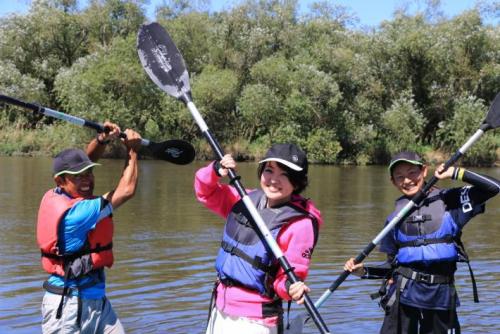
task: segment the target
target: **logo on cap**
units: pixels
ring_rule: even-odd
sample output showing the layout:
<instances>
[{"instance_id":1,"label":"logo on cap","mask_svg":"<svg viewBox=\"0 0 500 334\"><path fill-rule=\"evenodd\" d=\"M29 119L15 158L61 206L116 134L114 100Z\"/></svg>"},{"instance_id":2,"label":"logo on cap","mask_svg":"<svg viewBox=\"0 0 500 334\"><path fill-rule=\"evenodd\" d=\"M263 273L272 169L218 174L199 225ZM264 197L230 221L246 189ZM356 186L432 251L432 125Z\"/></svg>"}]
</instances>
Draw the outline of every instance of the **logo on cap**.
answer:
<instances>
[{"instance_id":1,"label":"logo on cap","mask_svg":"<svg viewBox=\"0 0 500 334\"><path fill-rule=\"evenodd\" d=\"M294 144L286 143L282 144L274 144L268 151L265 156L263 160L259 161L259 163L262 163L270 161L275 161L284 165L296 171L302 171L307 174L308 163L306 155L299 147Z\"/></svg>"}]
</instances>

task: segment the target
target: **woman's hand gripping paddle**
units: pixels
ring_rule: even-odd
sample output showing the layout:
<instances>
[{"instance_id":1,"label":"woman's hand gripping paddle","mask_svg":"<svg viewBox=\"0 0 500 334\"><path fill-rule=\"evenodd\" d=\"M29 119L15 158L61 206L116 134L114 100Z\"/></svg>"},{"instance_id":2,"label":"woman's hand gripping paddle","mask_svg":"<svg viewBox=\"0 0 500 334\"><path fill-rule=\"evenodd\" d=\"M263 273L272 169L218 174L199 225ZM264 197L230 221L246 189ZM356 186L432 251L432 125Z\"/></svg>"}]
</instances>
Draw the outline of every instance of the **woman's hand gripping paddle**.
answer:
<instances>
[{"instance_id":1,"label":"woman's hand gripping paddle","mask_svg":"<svg viewBox=\"0 0 500 334\"><path fill-rule=\"evenodd\" d=\"M401 221L407 218L426 197L429 191L439 179L434 176L428 181L423 189L413 197L411 201L404 207L399 212L369 244L365 248L355 259L355 263L361 263L384 237ZM447 169L451 166L477 141L486 131L500 127L500 93L498 93L494 99L489 109L487 116L479 128L455 154L446 162L443 170ZM331 285L315 303L315 307L319 308L351 273L348 271L344 271ZM307 315L300 315L292 320L290 328L285 330L285 334L297 334L302 333L302 329L304 325L308 320Z\"/></svg>"},{"instance_id":2,"label":"woman's hand gripping paddle","mask_svg":"<svg viewBox=\"0 0 500 334\"><path fill-rule=\"evenodd\" d=\"M158 143L145 139L141 139L141 145L149 149L152 155L156 158L180 165L188 164L194 160L195 155L195 151L192 145L186 141L173 139ZM28 109L47 116L59 119L81 126L85 126L93 129L99 132L104 132L107 130L103 125L54 110L34 104L25 102L5 95L0 95L0 101ZM125 133L121 132L120 137L124 138L126 137Z\"/></svg>"},{"instance_id":3,"label":"woman's hand gripping paddle","mask_svg":"<svg viewBox=\"0 0 500 334\"><path fill-rule=\"evenodd\" d=\"M192 100L188 73L182 56L175 44L164 28L157 23L152 23L141 26L138 34L137 45L139 57L143 67L154 83L167 94L183 102L187 107L219 160L225 155L219 144L213 136ZM248 196L234 170L229 170L229 176L251 216L254 224L262 234L264 241L269 247L292 283L299 281L288 261L272 236L268 228ZM309 314L313 319L321 333L330 333L319 313L313 304L309 296L305 294L305 305Z\"/></svg>"}]
</instances>

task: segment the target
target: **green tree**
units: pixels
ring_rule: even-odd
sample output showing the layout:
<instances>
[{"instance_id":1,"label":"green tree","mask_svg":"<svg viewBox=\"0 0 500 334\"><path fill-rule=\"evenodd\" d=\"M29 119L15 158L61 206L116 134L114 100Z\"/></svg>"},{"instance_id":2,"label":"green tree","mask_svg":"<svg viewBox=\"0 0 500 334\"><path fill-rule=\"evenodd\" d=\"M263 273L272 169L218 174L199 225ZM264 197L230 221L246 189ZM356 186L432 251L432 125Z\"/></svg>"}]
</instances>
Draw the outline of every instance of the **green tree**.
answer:
<instances>
[{"instance_id":1,"label":"green tree","mask_svg":"<svg viewBox=\"0 0 500 334\"><path fill-rule=\"evenodd\" d=\"M221 140L234 139L235 133L235 117L236 103L238 95L238 80L236 74L232 71L228 69L221 70L211 66L206 66L202 73L194 78L192 88L193 96L200 111L211 128Z\"/></svg>"},{"instance_id":2,"label":"green tree","mask_svg":"<svg viewBox=\"0 0 500 334\"><path fill-rule=\"evenodd\" d=\"M89 34L89 39L92 44L91 46L92 52L96 47L109 45L115 37L120 37L124 38L130 35L135 35L139 27L146 19L143 8L145 1L143 0L128 1L124 0L90 0L87 8L82 11L81 18L88 30Z\"/></svg>"},{"instance_id":3,"label":"green tree","mask_svg":"<svg viewBox=\"0 0 500 334\"><path fill-rule=\"evenodd\" d=\"M70 68L61 71L56 80L55 88L61 105L72 114L93 120L102 121L108 119L118 122L122 127L131 127L139 131L144 131L146 122L151 119L155 120L160 112L158 108L161 93L147 77L138 60L135 48L135 36L130 36L126 39L115 38L114 43L108 48L104 48L93 54L81 59Z\"/></svg>"},{"instance_id":4,"label":"green tree","mask_svg":"<svg viewBox=\"0 0 500 334\"><path fill-rule=\"evenodd\" d=\"M15 66L12 62L4 61L0 61L0 92L5 95L17 98L23 100L42 104L47 102L47 97L44 84L40 81L27 75L23 75ZM27 110L7 105L2 106L0 103L0 129L6 127L11 126L14 122L16 128L35 127L40 117Z\"/></svg>"},{"instance_id":5,"label":"green tree","mask_svg":"<svg viewBox=\"0 0 500 334\"><path fill-rule=\"evenodd\" d=\"M440 147L450 153L454 152L465 143L476 130L484 119L486 114L486 109L482 101L472 96L462 96L455 102L453 110L453 116L448 120L441 123L441 127L438 132L438 138L440 138ZM494 163L496 159L496 150L500 144L500 137L494 133L488 133L480 141L476 142L462 159L462 163L472 165L484 165L488 166Z\"/></svg>"},{"instance_id":6,"label":"green tree","mask_svg":"<svg viewBox=\"0 0 500 334\"><path fill-rule=\"evenodd\" d=\"M271 88L263 84L252 84L245 86L238 101L238 106L241 116L242 125L241 128L246 138L252 141L261 136L264 136L268 134L279 124L282 117L281 99L277 96Z\"/></svg>"},{"instance_id":7,"label":"green tree","mask_svg":"<svg viewBox=\"0 0 500 334\"><path fill-rule=\"evenodd\" d=\"M422 139L421 136L424 123L424 118L415 103L410 92L407 91L402 93L399 99L395 100L390 109L385 112L383 118L384 130L383 137L388 151L391 155L399 151L406 150L411 150L421 152Z\"/></svg>"}]
</instances>

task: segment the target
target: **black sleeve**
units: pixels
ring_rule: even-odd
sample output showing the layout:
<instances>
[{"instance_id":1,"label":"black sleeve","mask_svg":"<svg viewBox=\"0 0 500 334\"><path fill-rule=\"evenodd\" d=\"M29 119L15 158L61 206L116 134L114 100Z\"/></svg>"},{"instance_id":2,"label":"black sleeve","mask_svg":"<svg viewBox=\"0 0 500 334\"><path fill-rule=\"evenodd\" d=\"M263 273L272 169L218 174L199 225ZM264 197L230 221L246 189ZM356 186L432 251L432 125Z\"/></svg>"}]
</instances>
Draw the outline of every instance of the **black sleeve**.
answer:
<instances>
[{"instance_id":1,"label":"black sleeve","mask_svg":"<svg viewBox=\"0 0 500 334\"><path fill-rule=\"evenodd\" d=\"M463 171L462 181L466 182L474 186L475 190L473 195L478 202L483 203L489 199L495 196L499 193L500 189L500 181L492 177L480 174L466 170Z\"/></svg>"},{"instance_id":2,"label":"black sleeve","mask_svg":"<svg viewBox=\"0 0 500 334\"><path fill-rule=\"evenodd\" d=\"M462 168L456 168L451 179L457 179L469 183L470 185L459 188L446 189L441 192L442 198L446 205L447 210L450 214L457 225L462 229L475 215L485 212L485 202L499 193L500 190L499 181L494 178L469 171Z\"/></svg>"},{"instance_id":3,"label":"black sleeve","mask_svg":"<svg viewBox=\"0 0 500 334\"><path fill-rule=\"evenodd\" d=\"M369 266L365 266L365 274L360 278L365 279L381 279L390 277L394 269L393 263L394 263L393 257L388 255L388 257L387 261L382 263L378 265Z\"/></svg>"}]
</instances>

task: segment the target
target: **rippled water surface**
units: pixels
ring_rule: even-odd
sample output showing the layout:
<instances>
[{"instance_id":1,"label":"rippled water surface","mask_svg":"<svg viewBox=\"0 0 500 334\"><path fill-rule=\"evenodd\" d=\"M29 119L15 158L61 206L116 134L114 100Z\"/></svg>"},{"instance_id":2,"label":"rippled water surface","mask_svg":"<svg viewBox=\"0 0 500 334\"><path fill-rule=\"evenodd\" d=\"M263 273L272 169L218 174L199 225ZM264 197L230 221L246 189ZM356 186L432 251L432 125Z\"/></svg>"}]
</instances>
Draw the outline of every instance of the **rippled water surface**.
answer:
<instances>
[{"instance_id":1,"label":"rippled water surface","mask_svg":"<svg viewBox=\"0 0 500 334\"><path fill-rule=\"evenodd\" d=\"M140 161L140 185L135 197L115 212L115 265L107 272L109 297L128 333L204 333L211 290L215 276L213 266L223 227L221 220L197 203L192 188L194 171L204 164L197 163L186 166L178 166L158 161ZM22 158L0 157L0 333L40 333L40 305L43 293L41 285L46 276L41 269L35 235L35 221L39 202L45 190L53 186L51 175L51 160L47 158ZM308 282L312 290L311 297L315 301L338 276L346 259L356 255L381 230L386 215L390 212L397 193L390 184L385 167L350 167L312 166L310 173L311 183L305 195L313 199L322 212L325 220L315 252ZM500 333L500 242L500 201L497 197L489 202L486 213L477 217L466 227L463 239L471 257L479 289L481 303L473 304L470 280L466 265L460 265L456 277L462 304L459 310L463 333ZM368 295L378 290L379 282L348 278L321 308L321 312L332 333L377 333L384 315ZM123 162L115 160L102 160L103 166L96 168L96 194L101 194L113 188L118 181ZM256 187L256 164L239 165L243 184L248 188ZM500 179L500 168L478 170ZM290 315L291 319L305 310L293 304ZM376 262L383 258L375 250L368 260ZM316 333L314 326L309 323L306 333ZM451 186L448 182L441 186Z\"/></svg>"}]
</instances>

